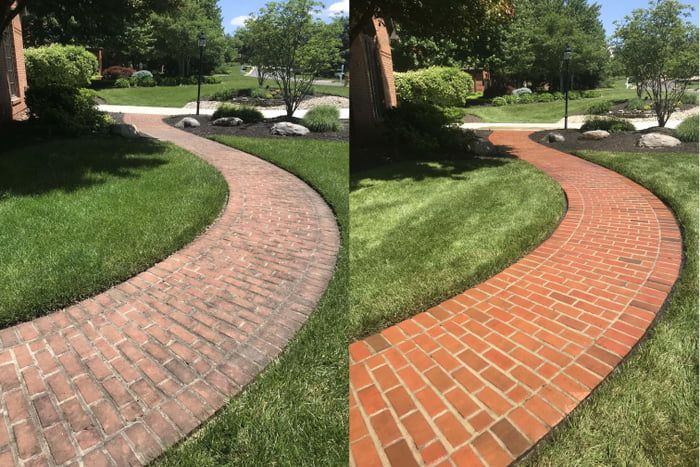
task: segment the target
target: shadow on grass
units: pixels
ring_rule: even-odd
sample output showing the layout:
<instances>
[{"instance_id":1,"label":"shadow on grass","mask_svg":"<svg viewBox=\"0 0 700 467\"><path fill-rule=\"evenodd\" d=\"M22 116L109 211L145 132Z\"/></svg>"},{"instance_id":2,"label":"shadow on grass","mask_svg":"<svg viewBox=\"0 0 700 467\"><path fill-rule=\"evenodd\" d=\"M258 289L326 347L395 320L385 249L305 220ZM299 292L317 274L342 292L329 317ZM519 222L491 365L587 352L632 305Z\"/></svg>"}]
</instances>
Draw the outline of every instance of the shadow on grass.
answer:
<instances>
[{"instance_id":1,"label":"shadow on grass","mask_svg":"<svg viewBox=\"0 0 700 467\"><path fill-rule=\"evenodd\" d=\"M163 152L163 144L147 139L127 140L119 137L101 136L45 139L39 137L23 139L7 134L7 128L0 132L0 199L9 196L33 196L56 190L70 192L103 183L105 175L124 178L136 177L138 170L156 168L167 163L167 159L155 157Z\"/></svg>"}]
</instances>

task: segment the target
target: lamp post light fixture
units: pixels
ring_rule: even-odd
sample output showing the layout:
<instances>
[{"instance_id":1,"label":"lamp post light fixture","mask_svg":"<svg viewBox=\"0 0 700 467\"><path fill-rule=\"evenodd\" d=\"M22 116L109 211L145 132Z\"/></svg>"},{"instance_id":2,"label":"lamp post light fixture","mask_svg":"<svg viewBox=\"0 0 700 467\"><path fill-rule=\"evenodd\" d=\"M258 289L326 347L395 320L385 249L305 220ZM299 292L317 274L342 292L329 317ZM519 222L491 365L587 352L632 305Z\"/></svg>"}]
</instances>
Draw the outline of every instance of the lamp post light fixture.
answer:
<instances>
[{"instance_id":1,"label":"lamp post light fixture","mask_svg":"<svg viewBox=\"0 0 700 467\"><path fill-rule=\"evenodd\" d=\"M566 75L564 82L565 106L565 115L564 130L568 129L568 110L569 90L571 78L570 73L570 63L573 52L571 47L567 45L564 52L563 57L565 68Z\"/></svg>"},{"instance_id":2,"label":"lamp post light fixture","mask_svg":"<svg viewBox=\"0 0 700 467\"><path fill-rule=\"evenodd\" d=\"M198 83L197 102L196 111L196 115L200 115L200 102L201 92L202 70L202 65L203 51L206 44L206 38L203 32L199 32L197 37L198 41L199 53L199 60Z\"/></svg>"}]
</instances>

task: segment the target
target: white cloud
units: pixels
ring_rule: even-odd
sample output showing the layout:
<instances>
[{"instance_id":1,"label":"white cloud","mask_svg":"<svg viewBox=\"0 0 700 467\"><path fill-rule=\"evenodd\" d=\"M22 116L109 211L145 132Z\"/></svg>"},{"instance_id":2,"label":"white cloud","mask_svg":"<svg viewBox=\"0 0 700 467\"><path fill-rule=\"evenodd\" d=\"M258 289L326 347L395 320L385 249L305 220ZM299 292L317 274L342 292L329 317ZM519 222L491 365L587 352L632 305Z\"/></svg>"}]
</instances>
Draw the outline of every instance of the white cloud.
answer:
<instances>
[{"instance_id":1,"label":"white cloud","mask_svg":"<svg viewBox=\"0 0 700 467\"><path fill-rule=\"evenodd\" d=\"M343 0L331 4L327 9L328 16L344 15L348 15L350 8L350 4L349 0Z\"/></svg>"},{"instance_id":2,"label":"white cloud","mask_svg":"<svg viewBox=\"0 0 700 467\"><path fill-rule=\"evenodd\" d=\"M245 26L245 21L252 17L249 15L241 15L243 16L239 16L235 17L230 21L231 25L235 26L237 28Z\"/></svg>"}]
</instances>

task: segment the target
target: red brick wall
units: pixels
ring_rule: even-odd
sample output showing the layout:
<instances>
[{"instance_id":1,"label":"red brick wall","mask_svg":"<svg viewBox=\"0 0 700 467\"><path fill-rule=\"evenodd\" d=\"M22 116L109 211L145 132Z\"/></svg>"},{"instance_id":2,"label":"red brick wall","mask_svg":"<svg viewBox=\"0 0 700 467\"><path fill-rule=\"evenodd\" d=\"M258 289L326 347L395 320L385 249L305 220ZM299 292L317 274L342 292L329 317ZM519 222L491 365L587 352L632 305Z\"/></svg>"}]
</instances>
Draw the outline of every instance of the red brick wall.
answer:
<instances>
[{"instance_id":1,"label":"red brick wall","mask_svg":"<svg viewBox=\"0 0 700 467\"><path fill-rule=\"evenodd\" d=\"M27 108L25 102L25 92L27 85L23 46L21 22L19 16L16 16L10 26L13 33L13 42L16 61L16 65L18 85L18 96L10 96L10 91L7 79L6 60L0 48L0 120L19 119L25 118Z\"/></svg>"}]
</instances>

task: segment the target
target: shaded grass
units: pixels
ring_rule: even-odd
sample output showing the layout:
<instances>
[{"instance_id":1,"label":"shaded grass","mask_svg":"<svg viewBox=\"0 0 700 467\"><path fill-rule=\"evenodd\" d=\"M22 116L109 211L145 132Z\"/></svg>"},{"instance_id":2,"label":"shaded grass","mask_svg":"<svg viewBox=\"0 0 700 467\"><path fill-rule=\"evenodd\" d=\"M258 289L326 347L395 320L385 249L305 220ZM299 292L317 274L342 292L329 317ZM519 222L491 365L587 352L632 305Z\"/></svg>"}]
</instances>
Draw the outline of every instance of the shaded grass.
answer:
<instances>
[{"instance_id":1,"label":"shaded grass","mask_svg":"<svg viewBox=\"0 0 700 467\"><path fill-rule=\"evenodd\" d=\"M582 151L576 155L619 172L651 190L672 208L684 231L685 265L665 313L635 354L601 385L588 402L573 412L560 428L522 464L531 466L594 465L676 466L698 465L698 158L696 154L678 153L621 153Z\"/></svg>"},{"instance_id":2,"label":"shaded grass","mask_svg":"<svg viewBox=\"0 0 700 467\"><path fill-rule=\"evenodd\" d=\"M57 140L0 153L0 306L0 327L31 319L101 291L147 268L188 243L217 217L225 202L228 189L223 178L215 169L196 157L174 146L143 139L129 140L118 138L85 138Z\"/></svg>"},{"instance_id":3,"label":"shaded grass","mask_svg":"<svg viewBox=\"0 0 700 467\"><path fill-rule=\"evenodd\" d=\"M554 229L563 212L563 195L558 185L547 176L527 163L509 157L493 157L450 162L402 162L354 173L350 197L351 215L351 263L350 312L351 339L365 336L413 315L475 285L500 271L543 241Z\"/></svg>"},{"instance_id":4,"label":"shaded grass","mask_svg":"<svg viewBox=\"0 0 700 467\"><path fill-rule=\"evenodd\" d=\"M481 118L484 122L501 123L507 122L530 123L555 123L564 117L565 104L563 100L545 103L519 104L514 105L470 107L466 111ZM614 88L601 88L596 90L602 94L599 98L592 98L569 100L569 115L580 114L585 114L590 107L606 101L636 98L636 93L634 89L626 90L623 81L617 81Z\"/></svg>"},{"instance_id":5,"label":"shaded grass","mask_svg":"<svg viewBox=\"0 0 700 467\"><path fill-rule=\"evenodd\" d=\"M347 231L348 223L348 143L293 139L275 140L225 136L218 136L213 139L263 158L299 176L321 193L335 212L342 232L342 244L335 273L321 301L304 326L292 340L286 351L198 432L182 444L166 453L157 463L172 466L213 466L228 465L245 466L278 465L345 465L348 457L347 436L348 361L347 356L347 293L348 271Z\"/></svg>"},{"instance_id":6,"label":"shaded grass","mask_svg":"<svg viewBox=\"0 0 700 467\"><path fill-rule=\"evenodd\" d=\"M111 88L98 91L98 96L108 104L115 105L127 105L169 107L182 107L189 102L197 101L197 85L182 85L180 86L160 86L148 88ZM237 89L252 88L258 87L257 78L245 76L234 69L229 75L219 75L223 83L213 84L202 84L201 89L202 97L210 96L217 92L233 88ZM314 86L315 92L320 93L349 97L349 88L338 86ZM269 82L269 86L274 86L274 82Z\"/></svg>"}]
</instances>

